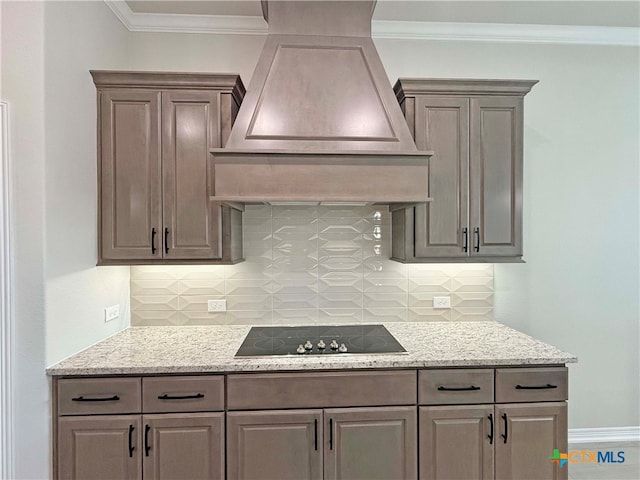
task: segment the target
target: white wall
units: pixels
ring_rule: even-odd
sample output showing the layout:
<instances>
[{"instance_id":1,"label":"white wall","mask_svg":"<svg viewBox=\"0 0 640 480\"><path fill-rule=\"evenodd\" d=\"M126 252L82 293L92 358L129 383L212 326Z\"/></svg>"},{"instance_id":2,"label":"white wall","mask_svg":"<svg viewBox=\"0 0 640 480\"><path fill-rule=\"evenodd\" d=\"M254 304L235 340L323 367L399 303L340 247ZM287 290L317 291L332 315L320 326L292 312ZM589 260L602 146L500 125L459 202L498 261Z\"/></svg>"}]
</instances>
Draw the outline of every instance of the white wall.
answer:
<instances>
[{"instance_id":1,"label":"white wall","mask_svg":"<svg viewBox=\"0 0 640 480\"><path fill-rule=\"evenodd\" d=\"M2 7L2 100L10 103L13 177L13 191L16 294L15 325L15 426L16 478L49 478L49 410L49 387L44 371L47 366L123 328L128 322L129 268L96 268L96 207L95 92L88 72L89 68L127 68L126 31L103 2L3 2ZM102 307L121 302L124 312L120 320L105 326L102 318Z\"/></svg>"},{"instance_id":2,"label":"white wall","mask_svg":"<svg viewBox=\"0 0 640 480\"><path fill-rule=\"evenodd\" d=\"M46 184L45 188L46 268L47 366L54 363L124 328L129 323L129 267L97 267L97 240L96 90L89 73L89 69L128 69L128 32L103 2L45 2L45 78ZM120 303L120 318L104 324L104 307Z\"/></svg>"},{"instance_id":3,"label":"white wall","mask_svg":"<svg viewBox=\"0 0 640 480\"><path fill-rule=\"evenodd\" d=\"M389 77L412 76L539 79L539 83L525 99L525 193L524 244L526 265L495 264L495 319L576 354L580 362L570 368L569 428L627 426L640 425L639 346L639 196L640 69L638 48L620 47L444 42L385 41L376 41Z\"/></svg>"},{"instance_id":4,"label":"white wall","mask_svg":"<svg viewBox=\"0 0 640 480\"><path fill-rule=\"evenodd\" d=\"M495 319L579 355L580 363L570 368L570 428L639 425L639 383L638 186L639 48L617 47L376 39L376 44L391 81L403 77L515 78L541 80L525 101L525 265L495 265ZM132 35L131 64L134 69L153 69L239 72L247 85L265 37L137 33Z\"/></svg>"}]
</instances>

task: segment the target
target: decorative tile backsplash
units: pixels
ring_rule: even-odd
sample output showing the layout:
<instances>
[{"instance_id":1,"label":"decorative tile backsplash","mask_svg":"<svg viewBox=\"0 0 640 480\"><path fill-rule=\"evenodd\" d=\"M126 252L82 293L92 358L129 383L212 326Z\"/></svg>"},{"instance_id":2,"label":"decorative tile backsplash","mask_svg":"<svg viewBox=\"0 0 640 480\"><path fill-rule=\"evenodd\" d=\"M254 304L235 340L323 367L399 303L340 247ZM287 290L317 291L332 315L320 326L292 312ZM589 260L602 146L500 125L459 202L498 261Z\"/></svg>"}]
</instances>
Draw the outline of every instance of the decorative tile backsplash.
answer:
<instances>
[{"instance_id":1,"label":"decorative tile backsplash","mask_svg":"<svg viewBox=\"0 0 640 480\"><path fill-rule=\"evenodd\" d=\"M236 265L222 266L139 266L131 267L131 325L267 324L341 323L391 321L491 320L493 316L493 264L402 264L390 260L391 224L388 208L378 206L355 207L341 206L286 206L248 205L244 217L244 245L246 261ZM207 299L227 299L227 313L207 313ZM433 309L433 296L451 296L452 309Z\"/></svg>"}]
</instances>

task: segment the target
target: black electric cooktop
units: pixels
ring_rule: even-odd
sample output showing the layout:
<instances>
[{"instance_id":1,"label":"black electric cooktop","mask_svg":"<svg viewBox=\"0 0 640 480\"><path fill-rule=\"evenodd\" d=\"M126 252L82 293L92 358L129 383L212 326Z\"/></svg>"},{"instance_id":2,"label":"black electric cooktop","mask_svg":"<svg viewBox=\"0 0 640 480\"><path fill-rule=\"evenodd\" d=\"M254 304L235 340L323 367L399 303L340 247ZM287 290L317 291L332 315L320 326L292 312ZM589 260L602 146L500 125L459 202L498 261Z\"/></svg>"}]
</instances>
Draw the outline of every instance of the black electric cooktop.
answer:
<instances>
[{"instance_id":1,"label":"black electric cooktop","mask_svg":"<svg viewBox=\"0 0 640 480\"><path fill-rule=\"evenodd\" d=\"M292 355L298 356L309 355L372 354L406 353L405 349L389 332L383 325L342 325L338 326L252 327L235 356L240 357Z\"/></svg>"}]
</instances>

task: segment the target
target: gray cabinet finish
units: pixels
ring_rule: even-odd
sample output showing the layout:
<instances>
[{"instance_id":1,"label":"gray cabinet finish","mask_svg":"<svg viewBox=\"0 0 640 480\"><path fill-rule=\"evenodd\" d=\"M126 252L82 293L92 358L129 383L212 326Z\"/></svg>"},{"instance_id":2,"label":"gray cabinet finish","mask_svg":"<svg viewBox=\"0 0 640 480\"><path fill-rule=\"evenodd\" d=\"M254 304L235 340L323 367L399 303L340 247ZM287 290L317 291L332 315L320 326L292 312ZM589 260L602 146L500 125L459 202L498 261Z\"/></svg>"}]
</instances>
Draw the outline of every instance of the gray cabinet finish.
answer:
<instances>
[{"instance_id":1,"label":"gray cabinet finish","mask_svg":"<svg viewBox=\"0 0 640 480\"><path fill-rule=\"evenodd\" d=\"M103 259L153 259L160 255L159 247L153 253L152 242L157 246L162 225L161 210L161 197L160 118L160 92L147 90L119 89L102 92L100 96L99 139L100 156L99 175L100 205L100 254Z\"/></svg>"},{"instance_id":2,"label":"gray cabinet finish","mask_svg":"<svg viewBox=\"0 0 640 480\"><path fill-rule=\"evenodd\" d=\"M203 75L92 71L94 82L98 88L99 158L99 264L198 263L231 263L241 260L242 232L234 218L239 214L237 205L224 205L210 201L213 185L209 149L224 146L244 94L244 88L238 76L229 75Z\"/></svg>"},{"instance_id":3,"label":"gray cabinet finish","mask_svg":"<svg viewBox=\"0 0 640 480\"><path fill-rule=\"evenodd\" d=\"M298 410L292 411L233 412L227 413L227 478L237 480L319 480L323 479L322 438L322 410Z\"/></svg>"},{"instance_id":4,"label":"gray cabinet finish","mask_svg":"<svg viewBox=\"0 0 640 480\"><path fill-rule=\"evenodd\" d=\"M404 262L478 262L521 261L522 253L523 97L538 82L521 80L458 80L400 79L395 87L397 97L400 102L418 147L435 151L430 164L429 188L432 199L431 203L393 209L392 214L392 259Z\"/></svg>"},{"instance_id":5,"label":"gray cabinet finish","mask_svg":"<svg viewBox=\"0 0 640 480\"><path fill-rule=\"evenodd\" d=\"M417 478L417 422L416 407L389 407L346 409L325 409L325 438L324 446L325 480L365 479L370 480L409 480Z\"/></svg>"},{"instance_id":6,"label":"gray cabinet finish","mask_svg":"<svg viewBox=\"0 0 640 480\"><path fill-rule=\"evenodd\" d=\"M209 201L209 149L219 145L218 129L218 115L219 109L217 92L208 91L179 91L166 91L162 93L162 123L163 199L163 224L167 234L163 233L164 249L163 256L167 259L217 259L221 257L221 204Z\"/></svg>"},{"instance_id":7,"label":"gray cabinet finish","mask_svg":"<svg viewBox=\"0 0 640 480\"><path fill-rule=\"evenodd\" d=\"M539 480L566 480L568 476L568 467L560 468L557 464L553 464L549 459L555 448L562 452L567 452L567 406L565 402L555 403L509 404L496 405L497 435L495 447L496 469L495 480L511 480L516 479ZM506 441L503 437L507 433Z\"/></svg>"},{"instance_id":8,"label":"gray cabinet finish","mask_svg":"<svg viewBox=\"0 0 640 480\"><path fill-rule=\"evenodd\" d=\"M128 416L81 416L60 418L58 422L58 474L56 478L67 480L111 480L115 479L134 480L142 478L142 462L139 452L142 444L141 439L140 417L135 415Z\"/></svg>"},{"instance_id":9,"label":"gray cabinet finish","mask_svg":"<svg viewBox=\"0 0 640 480\"><path fill-rule=\"evenodd\" d=\"M185 414L146 415L143 418L145 426L144 455L143 468L145 480L156 479L215 479L220 480L225 478L224 457L224 413L191 413Z\"/></svg>"},{"instance_id":10,"label":"gray cabinet finish","mask_svg":"<svg viewBox=\"0 0 640 480\"><path fill-rule=\"evenodd\" d=\"M496 435L491 439L491 420L494 409L494 405L472 405L468 406L419 407L420 451L420 480L494 480L494 455L493 444Z\"/></svg>"}]
</instances>

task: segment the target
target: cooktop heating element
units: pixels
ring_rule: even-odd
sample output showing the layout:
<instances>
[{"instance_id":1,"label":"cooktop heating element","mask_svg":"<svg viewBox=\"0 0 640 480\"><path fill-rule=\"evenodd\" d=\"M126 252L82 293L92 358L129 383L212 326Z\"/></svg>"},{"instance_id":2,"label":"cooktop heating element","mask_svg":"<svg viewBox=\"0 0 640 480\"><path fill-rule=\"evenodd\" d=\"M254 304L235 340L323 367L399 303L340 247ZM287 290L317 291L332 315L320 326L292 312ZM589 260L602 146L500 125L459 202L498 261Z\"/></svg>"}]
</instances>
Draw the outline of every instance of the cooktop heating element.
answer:
<instances>
[{"instance_id":1,"label":"cooktop heating element","mask_svg":"<svg viewBox=\"0 0 640 480\"><path fill-rule=\"evenodd\" d=\"M389 332L383 325L341 325L339 326L303 326L281 327L252 327L235 356L242 357L290 355L302 356L307 355L325 355L353 353L360 354L375 354L406 353L405 349Z\"/></svg>"}]
</instances>

